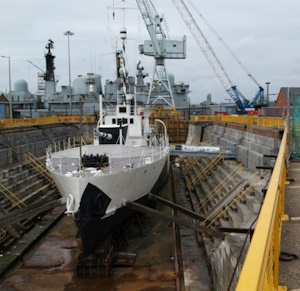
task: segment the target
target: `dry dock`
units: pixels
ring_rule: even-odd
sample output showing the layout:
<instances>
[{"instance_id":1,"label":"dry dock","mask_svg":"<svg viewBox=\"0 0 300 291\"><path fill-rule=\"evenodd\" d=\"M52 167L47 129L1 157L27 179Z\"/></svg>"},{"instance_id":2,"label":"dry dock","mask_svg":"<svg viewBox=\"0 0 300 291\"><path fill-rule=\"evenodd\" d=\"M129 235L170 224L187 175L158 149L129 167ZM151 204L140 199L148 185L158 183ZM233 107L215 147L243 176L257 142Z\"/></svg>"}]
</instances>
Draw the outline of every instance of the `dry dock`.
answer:
<instances>
[{"instance_id":1,"label":"dry dock","mask_svg":"<svg viewBox=\"0 0 300 291\"><path fill-rule=\"evenodd\" d=\"M230 290L234 290L234 285L239 276L240 266L236 261L239 252L239 246L232 246L228 239L223 242L223 248L202 248L205 241L193 231L182 227L174 227L173 223L145 215L142 222L144 236L135 222L128 230L128 239L123 251L129 254L136 254L136 260L133 267L116 266L107 278L77 278L76 273L76 267L80 246L77 230L71 217L66 217L50 231L28 255L20 256L21 260L18 267L7 277L0 290L187 290L226 290L235 265L239 267L234 279L233 284ZM225 146L230 146L237 149L237 160L245 166L252 173L257 170L260 183L265 183L263 178L268 177L274 164L280 143L282 131L275 128L263 130L262 128L220 122L213 125L190 124L190 131L187 141L191 144L201 136L209 136L210 143ZM281 250L296 255L292 259L286 256L280 264L280 286L288 286L288 290L299 289L299 282L298 278L299 260L294 258L299 255L298 228L299 215L299 163L290 163L288 170L288 177L291 183L286 187L285 212L291 219L283 224ZM216 171L210 168L209 174L202 179L193 180L202 167L206 167L204 159L198 161L186 172L184 179L179 167L173 170L178 173L175 179L176 202L188 208L194 206L189 204L190 200L196 199L195 204L199 204L203 199L201 191L208 187L214 189L220 182L233 169ZM249 227L246 220L257 216L265 190L260 187L245 196L240 204L234 205L229 210L219 221L225 228L234 230L238 228ZM30 150L31 146L22 146L16 138L22 134L10 134L7 138L11 147L15 147L20 150L14 151L6 145L7 156L3 154L3 161L10 163L14 160L21 159L24 151ZM173 212L158 203L157 207L168 213ZM171 189L167 189L163 195L166 199L172 200L166 193L171 193ZM184 168L193 163L193 159L186 159ZM49 132L55 137L61 129L54 131ZM11 255L13 251L4 254L0 259L2 262L4 255ZM202 134L205 125L206 134ZM233 192L234 185L228 191ZM16 255L19 250L16 244ZM207 193L213 190L203 191ZM189 180L194 182L190 185Z\"/></svg>"}]
</instances>

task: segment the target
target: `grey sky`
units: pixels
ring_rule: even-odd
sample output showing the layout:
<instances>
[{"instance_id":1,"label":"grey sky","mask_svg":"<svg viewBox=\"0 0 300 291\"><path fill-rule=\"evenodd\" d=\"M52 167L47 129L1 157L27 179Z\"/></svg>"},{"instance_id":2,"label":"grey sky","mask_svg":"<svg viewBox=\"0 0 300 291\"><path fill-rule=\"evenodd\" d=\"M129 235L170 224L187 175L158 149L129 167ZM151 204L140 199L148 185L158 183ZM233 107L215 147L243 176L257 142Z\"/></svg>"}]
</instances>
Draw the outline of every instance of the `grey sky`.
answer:
<instances>
[{"instance_id":1,"label":"grey sky","mask_svg":"<svg viewBox=\"0 0 300 291\"><path fill-rule=\"evenodd\" d=\"M115 79L114 51L122 20L121 1L115 0L91 0L87 1L77 0L52 1L38 0L14 0L2 1L0 24L0 55L11 56L12 88L15 81L22 79L27 80L30 92L35 93L37 89L37 69L26 61L30 60L41 69L45 69L44 53L46 41L50 38L56 43L53 53L56 57L55 61L56 69L55 73L59 80L57 90L61 91L60 86L68 84L67 37L62 34L69 29L76 34L70 38L72 82L77 75L90 72L99 73L103 76L103 86L106 79ZM300 25L299 14L300 0L253 0L249 1L231 0L224 1L220 0L202 1L192 0L194 4L234 52L259 83L266 89L265 81L270 81L270 94L278 93L281 87L300 87L300 41L299 37ZM226 102L229 97L175 8L171 0L155 0L154 3L159 14L164 14L169 28L170 38L180 38L187 35L187 60L167 60L168 73L173 73L176 81L185 81L190 83L192 104L204 101L210 92L214 102ZM136 62L140 60L151 77L153 68L153 60L149 57L139 55L137 46L145 39L150 39L138 9L126 10L125 24L127 28L128 66L131 74L135 74ZM198 16L191 8L198 23L238 89L251 101L258 88L250 79ZM0 57L0 91L8 91L8 60ZM126 4L136 8L136 1L128 0ZM113 8L115 2L115 20L112 16ZM275 95L270 98L275 99Z\"/></svg>"}]
</instances>

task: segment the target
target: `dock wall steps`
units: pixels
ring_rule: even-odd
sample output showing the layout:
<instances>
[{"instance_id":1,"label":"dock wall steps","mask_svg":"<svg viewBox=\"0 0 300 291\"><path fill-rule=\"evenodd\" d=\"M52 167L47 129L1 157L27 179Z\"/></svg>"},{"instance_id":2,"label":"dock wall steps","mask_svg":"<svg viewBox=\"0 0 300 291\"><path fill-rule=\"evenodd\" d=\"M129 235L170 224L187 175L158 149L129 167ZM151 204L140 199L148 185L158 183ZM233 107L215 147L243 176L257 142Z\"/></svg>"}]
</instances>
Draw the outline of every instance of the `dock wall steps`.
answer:
<instances>
[{"instance_id":1,"label":"dock wall steps","mask_svg":"<svg viewBox=\"0 0 300 291\"><path fill-rule=\"evenodd\" d=\"M56 143L60 143L63 148L63 140L66 144L68 137L74 138L79 140L79 126L72 126L65 124L58 124L50 127L46 126L38 128L34 127L30 128L21 128L12 133L8 131L6 132L2 132L0 136L0 168L3 168L24 160L24 154L30 152L36 156L45 155L46 148L51 144ZM92 123L83 124L82 132L84 140L89 140L93 138L94 134L94 124Z\"/></svg>"},{"instance_id":2,"label":"dock wall steps","mask_svg":"<svg viewBox=\"0 0 300 291\"><path fill-rule=\"evenodd\" d=\"M23 207L32 205L31 204L51 196L53 197L58 196L58 190L48 183L49 182L38 173L29 165L22 163L24 164L14 165L0 172L0 183L2 182L6 185L5 187L23 203L18 204ZM27 232L34 227L35 223L34 216L30 216L10 225L5 226L6 235L0 238L0 253L8 250L19 239ZM21 209L0 192L0 220L2 215L12 214Z\"/></svg>"},{"instance_id":3,"label":"dock wall steps","mask_svg":"<svg viewBox=\"0 0 300 291\"><path fill-rule=\"evenodd\" d=\"M219 146L233 146L236 150L236 159L241 162L247 167L251 170L256 171L256 166L266 166L270 165L270 158L265 158L264 155L273 155L277 153L279 149L280 143L280 139L278 138L278 134L274 133L274 137L270 137L272 130L270 129L269 136L266 136L255 134L256 130L251 130L244 126L237 126L232 128L224 126L220 124L214 124L212 132L209 133L209 138L212 145Z\"/></svg>"},{"instance_id":4,"label":"dock wall steps","mask_svg":"<svg viewBox=\"0 0 300 291\"><path fill-rule=\"evenodd\" d=\"M239 228L242 223L242 220L240 216L236 211L232 210L229 209L227 212L228 213L229 221L230 222L232 226L231 227Z\"/></svg>"},{"instance_id":5,"label":"dock wall steps","mask_svg":"<svg viewBox=\"0 0 300 291\"><path fill-rule=\"evenodd\" d=\"M279 149L281 133L276 129L267 129L257 128L246 125L238 125L227 123L215 122L209 127L205 126L205 130L204 134L209 138L209 144L215 146L225 146L234 148L236 153L236 161L227 160L216 167L201 179L195 189L201 189L201 202L206 201L205 196L211 192L211 188L217 189L222 177L226 177L236 169L237 173L231 177L229 185L224 188L224 192L220 193L209 199L205 213L206 217L216 209L220 210L216 213L213 227L236 228L255 228L256 221L261 205L265 189L267 189L268 181L270 170L260 169L262 167L270 167L274 166L275 158L266 157L266 155L276 155ZM221 242L210 237L204 237L204 243L210 265L215 290L226 290L235 267L240 250L246 236L242 234L233 233L226 235L225 241ZM222 197L230 195L241 181L247 181L255 172L258 172L258 176L247 183L237 194L238 199L221 206ZM239 276L249 242L249 237L245 249L235 274L232 286L233 290ZM189 126L195 127L193 131L198 132L197 127L202 127L201 123L196 123ZM244 167L238 167L241 163ZM190 176L195 173L190 172Z\"/></svg>"}]
</instances>

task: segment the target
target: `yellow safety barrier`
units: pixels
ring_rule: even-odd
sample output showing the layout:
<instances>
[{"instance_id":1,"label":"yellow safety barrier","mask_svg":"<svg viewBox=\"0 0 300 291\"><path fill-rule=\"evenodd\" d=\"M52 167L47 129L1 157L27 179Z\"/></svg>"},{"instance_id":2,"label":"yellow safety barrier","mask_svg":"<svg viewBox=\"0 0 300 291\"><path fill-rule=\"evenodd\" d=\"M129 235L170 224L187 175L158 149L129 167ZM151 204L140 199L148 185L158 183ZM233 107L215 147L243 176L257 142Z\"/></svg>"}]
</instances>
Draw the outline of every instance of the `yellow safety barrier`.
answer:
<instances>
[{"instance_id":1,"label":"yellow safety barrier","mask_svg":"<svg viewBox=\"0 0 300 291\"><path fill-rule=\"evenodd\" d=\"M279 287L279 262L282 222L284 218L284 199L286 176L286 165L285 161L287 149L287 131L285 130L270 182L257 223L239 279L236 290L239 291L251 290L255 291L260 290L286 290L286 287Z\"/></svg>"},{"instance_id":2,"label":"yellow safety barrier","mask_svg":"<svg viewBox=\"0 0 300 291\"><path fill-rule=\"evenodd\" d=\"M44 125L60 123L79 123L80 121L80 116L61 116L59 117L50 117L38 118L16 119L6 119L0 120L0 128L4 128L21 127L39 125ZM84 123L91 122L95 122L95 117L93 116L83 116L82 118L82 122Z\"/></svg>"},{"instance_id":3,"label":"yellow safety barrier","mask_svg":"<svg viewBox=\"0 0 300 291\"><path fill-rule=\"evenodd\" d=\"M272 118L268 117L248 116L229 115L217 116L206 116L202 115L204 116L190 116L190 121L193 122L214 122L218 121L221 122L234 123L247 125L254 126L268 127L277 128L284 128L285 126L285 122L286 122L284 118Z\"/></svg>"},{"instance_id":4,"label":"yellow safety barrier","mask_svg":"<svg viewBox=\"0 0 300 291\"><path fill-rule=\"evenodd\" d=\"M208 122L221 121L221 116L209 115L202 115L198 116L196 115L191 115L190 117L190 121L193 122Z\"/></svg>"}]
</instances>

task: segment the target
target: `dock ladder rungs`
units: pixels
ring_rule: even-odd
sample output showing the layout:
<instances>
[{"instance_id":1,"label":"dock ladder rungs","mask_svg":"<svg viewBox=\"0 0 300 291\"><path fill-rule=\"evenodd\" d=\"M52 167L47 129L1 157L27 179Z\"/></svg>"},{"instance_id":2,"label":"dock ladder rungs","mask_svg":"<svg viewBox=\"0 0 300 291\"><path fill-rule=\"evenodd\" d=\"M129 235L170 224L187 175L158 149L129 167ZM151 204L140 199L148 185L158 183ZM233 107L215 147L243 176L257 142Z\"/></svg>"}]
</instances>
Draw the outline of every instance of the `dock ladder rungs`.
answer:
<instances>
[{"instance_id":1,"label":"dock ladder rungs","mask_svg":"<svg viewBox=\"0 0 300 291\"><path fill-rule=\"evenodd\" d=\"M47 169L45 164L43 163L31 153L29 152L24 155L25 157L25 161L26 163L31 165L35 170L45 178L46 178L51 185L55 186L55 184L52 178Z\"/></svg>"},{"instance_id":2,"label":"dock ladder rungs","mask_svg":"<svg viewBox=\"0 0 300 291\"><path fill-rule=\"evenodd\" d=\"M194 186L196 182L197 182L210 170L215 166L222 160L224 159L224 154L222 153L220 153L217 157L212 160L208 165L203 168L193 177L188 181L187 185L186 185L189 190L191 190L193 184Z\"/></svg>"}]
</instances>

